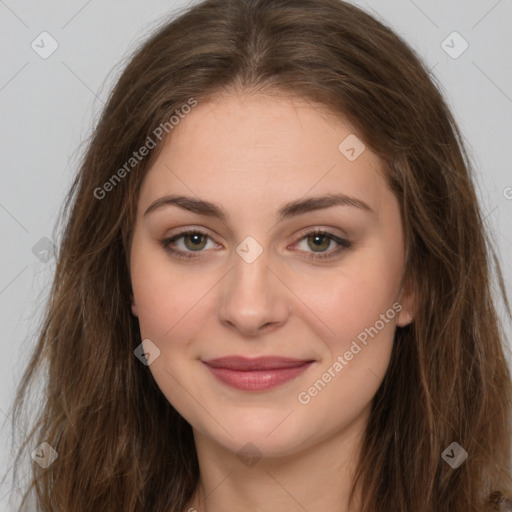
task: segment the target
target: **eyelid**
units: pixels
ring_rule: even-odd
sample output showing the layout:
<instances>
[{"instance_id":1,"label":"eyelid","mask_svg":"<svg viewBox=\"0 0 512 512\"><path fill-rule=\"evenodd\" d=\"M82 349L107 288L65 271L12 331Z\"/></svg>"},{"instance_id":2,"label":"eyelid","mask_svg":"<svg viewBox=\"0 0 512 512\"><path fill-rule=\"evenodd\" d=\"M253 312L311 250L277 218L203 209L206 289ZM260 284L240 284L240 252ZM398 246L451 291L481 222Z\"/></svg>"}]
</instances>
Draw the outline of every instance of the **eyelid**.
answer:
<instances>
[{"instance_id":1,"label":"eyelid","mask_svg":"<svg viewBox=\"0 0 512 512\"><path fill-rule=\"evenodd\" d=\"M301 240L305 236L310 234L319 233L323 233L327 235L341 239L348 240L349 236L343 232L338 228L331 227L327 226L318 225L316 226L304 228L300 230L293 235L294 238L301 237Z\"/></svg>"}]
</instances>

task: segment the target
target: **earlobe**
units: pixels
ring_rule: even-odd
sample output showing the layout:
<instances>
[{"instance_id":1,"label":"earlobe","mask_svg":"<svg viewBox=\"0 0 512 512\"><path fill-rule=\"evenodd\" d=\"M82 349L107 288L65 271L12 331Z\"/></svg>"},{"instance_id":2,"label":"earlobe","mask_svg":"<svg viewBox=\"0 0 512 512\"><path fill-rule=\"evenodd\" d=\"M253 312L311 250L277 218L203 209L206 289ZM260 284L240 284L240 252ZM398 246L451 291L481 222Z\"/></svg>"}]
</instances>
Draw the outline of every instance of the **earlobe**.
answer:
<instances>
[{"instance_id":1,"label":"earlobe","mask_svg":"<svg viewBox=\"0 0 512 512\"><path fill-rule=\"evenodd\" d=\"M134 301L134 298L132 293L130 296L131 302L131 306L132 314L137 317L138 317L138 313L136 305Z\"/></svg>"},{"instance_id":2,"label":"earlobe","mask_svg":"<svg viewBox=\"0 0 512 512\"><path fill-rule=\"evenodd\" d=\"M399 312L397 316L396 325L399 327L403 327L413 322L416 312L417 301L416 300L416 295L410 288L399 302L402 307Z\"/></svg>"},{"instance_id":3,"label":"earlobe","mask_svg":"<svg viewBox=\"0 0 512 512\"><path fill-rule=\"evenodd\" d=\"M396 325L399 327L403 327L410 324L414 320L414 316L412 312L403 308L400 312L397 318Z\"/></svg>"}]
</instances>

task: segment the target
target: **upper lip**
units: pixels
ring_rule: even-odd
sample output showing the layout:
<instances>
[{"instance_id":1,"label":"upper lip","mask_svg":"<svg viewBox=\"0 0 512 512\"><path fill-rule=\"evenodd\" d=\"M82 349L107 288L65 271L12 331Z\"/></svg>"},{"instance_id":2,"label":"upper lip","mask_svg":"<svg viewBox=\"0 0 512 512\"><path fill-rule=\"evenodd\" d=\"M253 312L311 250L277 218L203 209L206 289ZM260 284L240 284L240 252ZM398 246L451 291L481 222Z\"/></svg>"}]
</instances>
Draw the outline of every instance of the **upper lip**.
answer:
<instances>
[{"instance_id":1,"label":"upper lip","mask_svg":"<svg viewBox=\"0 0 512 512\"><path fill-rule=\"evenodd\" d=\"M253 358L249 358L238 356L228 356L209 360L203 362L208 365L215 368L223 368L233 370L247 371L254 370L270 370L283 369L297 367L309 362L313 360L288 358L275 356L269 356Z\"/></svg>"}]
</instances>

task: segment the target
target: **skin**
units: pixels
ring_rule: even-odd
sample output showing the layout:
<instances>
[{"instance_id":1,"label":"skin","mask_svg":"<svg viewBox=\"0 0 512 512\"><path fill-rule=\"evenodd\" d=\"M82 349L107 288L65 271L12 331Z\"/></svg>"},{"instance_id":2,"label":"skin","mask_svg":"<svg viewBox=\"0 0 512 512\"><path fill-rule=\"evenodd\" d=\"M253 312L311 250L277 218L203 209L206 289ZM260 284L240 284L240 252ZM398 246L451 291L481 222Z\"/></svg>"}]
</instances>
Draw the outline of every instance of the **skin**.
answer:
<instances>
[{"instance_id":1,"label":"skin","mask_svg":"<svg viewBox=\"0 0 512 512\"><path fill-rule=\"evenodd\" d=\"M199 492L184 510L217 511L347 511L350 486L371 403L389 365L395 329L413 321L413 298L400 289L404 263L404 242L398 202L383 180L381 161L367 147L355 161L349 161L337 147L354 130L348 122L302 100L288 97L234 93L200 104L180 122L145 177L141 188L130 256L134 315L138 316L142 339L149 339L161 352L148 367L163 394L193 427L201 474ZM201 361L228 355L260 356L273 355L315 360L314 364L295 379L268 391L238 391L218 381ZM372 326L397 301L402 308L332 380L306 404L299 403L297 394L308 390L366 328ZM337 191L366 202L374 212L345 205L316 210L278 222L275 213L287 202ZM169 205L144 213L155 200L170 194L181 194L218 203L228 214L226 222ZM181 259L167 252L160 242L186 227L202 229L209 236L193 240L184 236L173 243L172 247L193 253L194 259ZM335 254L340 245L322 239L319 249L305 235L318 228L351 241L353 246ZM263 251L256 260L248 264L235 250L248 235L255 239ZM251 467L236 455L250 441L262 456ZM307 257L330 252L331 258L315 261Z\"/></svg>"}]
</instances>

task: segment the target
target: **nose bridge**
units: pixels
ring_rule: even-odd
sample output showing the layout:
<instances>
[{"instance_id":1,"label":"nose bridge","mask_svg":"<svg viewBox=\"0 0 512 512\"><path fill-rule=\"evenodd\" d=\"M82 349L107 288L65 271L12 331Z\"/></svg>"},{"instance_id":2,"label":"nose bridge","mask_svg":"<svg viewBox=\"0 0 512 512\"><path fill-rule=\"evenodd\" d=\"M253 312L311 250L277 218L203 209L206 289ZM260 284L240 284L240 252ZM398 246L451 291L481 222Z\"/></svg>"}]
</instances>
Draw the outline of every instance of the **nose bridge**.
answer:
<instances>
[{"instance_id":1,"label":"nose bridge","mask_svg":"<svg viewBox=\"0 0 512 512\"><path fill-rule=\"evenodd\" d=\"M244 259L238 252L242 250L240 246L237 251L238 253L234 258L234 267L231 278L231 294L237 294L240 298L249 295L253 298L253 302L260 301L264 298L268 298L268 279L270 271L268 269L269 263L268 250L263 251L253 260Z\"/></svg>"},{"instance_id":2,"label":"nose bridge","mask_svg":"<svg viewBox=\"0 0 512 512\"><path fill-rule=\"evenodd\" d=\"M221 306L219 310L219 318L221 322L228 324L247 334L255 334L261 328L270 324L278 325L285 321L288 310L287 299L284 293L284 288L269 268L271 264L269 250L264 248L249 236L237 248L233 256L233 269L226 277L222 290Z\"/></svg>"}]
</instances>

